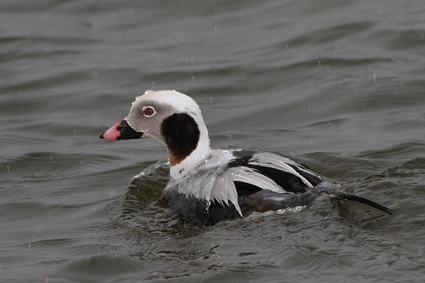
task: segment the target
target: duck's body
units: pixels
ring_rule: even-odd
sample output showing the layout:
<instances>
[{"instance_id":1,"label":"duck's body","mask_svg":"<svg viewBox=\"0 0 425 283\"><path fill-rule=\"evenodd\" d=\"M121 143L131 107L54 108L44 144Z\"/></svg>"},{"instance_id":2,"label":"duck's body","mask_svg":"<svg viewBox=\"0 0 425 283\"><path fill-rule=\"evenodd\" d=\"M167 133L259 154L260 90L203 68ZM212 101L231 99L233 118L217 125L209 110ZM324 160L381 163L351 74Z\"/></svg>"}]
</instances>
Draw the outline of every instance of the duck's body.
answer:
<instances>
[{"instance_id":1,"label":"duck's body","mask_svg":"<svg viewBox=\"0 0 425 283\"><path fill-rule=\"evenodd\" d=\"M392 210L363 198L339 192L337 183L312 171L305 166L275 154L257 152L244 156L235 156L234 152L223 150L214 150L210 148L208 133L198 105L190 97L175 91L148 91L134 102L127 118L103 133L101 137L109 140L130 139L143 137L160 139L167 147L170 158L170 182L164 190L163 196L167 201L173 213L185 221L201 225L212 225L223 219L233 219L247 216L254 211L261 212L308 205L317 199L347 199L366 203L391 215Z\"/></svg>"},{"instance_id":2,"label":"duck's body","mask_svg":"<svg viewBox=\"0 0 425 283\"><path fill-rule=\"evenodd\" d=\"M318 184L326 184L328 191L336 190L336 184L328 181L325 177L315 173L303 166L283 157L274 154L258 152L240 157L236 157L233 151L213 150L211 156L192 173L181 179L172 179L165 189L163 195L173 212L185 221L202 225L211 225L225 219L229 220L247 216L254 211L264 212L270 210L275 210L308 205L315 199L321 196L326 190L319 191L314 189Z\"/></svg>"}]
</instances>

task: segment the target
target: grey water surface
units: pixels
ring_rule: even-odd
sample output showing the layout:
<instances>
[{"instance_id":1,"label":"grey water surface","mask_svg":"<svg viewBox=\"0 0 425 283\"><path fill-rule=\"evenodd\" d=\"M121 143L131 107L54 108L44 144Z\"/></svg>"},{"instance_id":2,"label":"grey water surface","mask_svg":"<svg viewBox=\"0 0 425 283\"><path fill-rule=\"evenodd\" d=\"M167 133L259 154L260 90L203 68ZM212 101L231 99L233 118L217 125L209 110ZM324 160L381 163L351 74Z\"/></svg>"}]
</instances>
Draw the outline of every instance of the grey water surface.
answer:
<instances>
[{"instance_id":1,"label":"grey water surface","mask_svg":"<svg viewBox=\"0 0 425 283\"><path fill-rule=\"evenodd\" d=\"M0 7L0 282L424 282L425 275L425 1L270 1L188 1L84 0L2 0ZM126 116L132 101L148 89L175 89L191 96L200 104L214 148L222 148L272 151L306 164L319 173L338 180L346 192L368 198L397 211L396 215L386 216L361 204L318 202L300 211L263 214L210 227L193 227L168 218L166 211L157 201L168 179L165 147L154 139L111 142L99 139L99 134Z\"/></svg>"}]
</instances>

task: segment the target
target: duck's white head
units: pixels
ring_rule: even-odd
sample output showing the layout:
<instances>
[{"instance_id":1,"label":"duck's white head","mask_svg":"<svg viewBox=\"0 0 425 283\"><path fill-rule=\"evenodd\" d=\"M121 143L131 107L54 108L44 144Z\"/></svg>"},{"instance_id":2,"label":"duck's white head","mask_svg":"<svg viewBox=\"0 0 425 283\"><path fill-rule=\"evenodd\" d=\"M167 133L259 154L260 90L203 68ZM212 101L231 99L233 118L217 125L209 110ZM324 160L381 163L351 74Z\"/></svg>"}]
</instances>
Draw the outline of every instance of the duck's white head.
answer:
<instances>
[{"instance_id":1,"label":"duck's white head","mask_svg":"<svg viewBox=\"0 0 425 283\"><path fill-rule=\"evenodd\" d=\"M211 154L210 143L207 130L198 104L190 97L182 93L173 90L159 91L147 90L144 95L137 97L133 103L128 116L123 120L103 133L100 137L112 141L128 139L149 138L157 138L165 144L168 150L170 162L170 175L175 179L181 179L204 162Z\"/></svg>"}]
</instances>

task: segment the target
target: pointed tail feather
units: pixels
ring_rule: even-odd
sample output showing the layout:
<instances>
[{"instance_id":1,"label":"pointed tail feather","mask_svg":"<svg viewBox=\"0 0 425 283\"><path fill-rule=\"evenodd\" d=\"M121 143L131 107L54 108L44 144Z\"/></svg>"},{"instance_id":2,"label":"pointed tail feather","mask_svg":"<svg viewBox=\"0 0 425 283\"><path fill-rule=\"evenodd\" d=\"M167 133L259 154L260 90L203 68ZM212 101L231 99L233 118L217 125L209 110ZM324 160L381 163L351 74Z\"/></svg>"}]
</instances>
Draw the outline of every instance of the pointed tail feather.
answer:
<instances>
[{"instance_id":1,"label":"pointed tail feather","mask_svg":"<svg viewBox=\"0 0 425 283\"><path fill-rule=\"evenodd\" d=\"M384 212L390 215L394 214L396 212L395 211L379 204L368 199L354 195L347 194L343 193L336 193L335 195L334 193L333 199L337 200L341 200L356 201L368 205Z\"/></svg>"}]
</instances>

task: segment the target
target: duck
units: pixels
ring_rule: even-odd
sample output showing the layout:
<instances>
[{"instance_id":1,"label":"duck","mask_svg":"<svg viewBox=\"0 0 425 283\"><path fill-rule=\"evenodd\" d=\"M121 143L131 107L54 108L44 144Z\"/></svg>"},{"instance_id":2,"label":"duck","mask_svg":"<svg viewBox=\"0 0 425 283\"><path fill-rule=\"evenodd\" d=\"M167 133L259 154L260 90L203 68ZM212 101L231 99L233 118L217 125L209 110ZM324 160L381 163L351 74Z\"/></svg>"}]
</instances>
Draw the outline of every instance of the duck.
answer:
<instances>
[{"instance_id":1,"label":"duck","mask_svg":"<svg viewBox=\"0 0 425 283\"><path fill-rule=\"evenodd\" d=\"M171 215L184 222L199 225L214 225L223 220L231 220L248 217L254 212L281 211L286 209L310 206L313 202L322 200L339 201L358 201L390 215L395 211L368 199L341 191L337 182L313 171L305 165L274 153L257 151L244 155L242 151L235 150L211 149L209 135L199 106L190 96L174 90L147 91L142 95L137 97L131 106L128 116L101 134L99 138L113 141L146 138L155 138L162 142L168 150L170 171L170 180L164 189L162 195Z\"/></svg>"}]
</instances>

